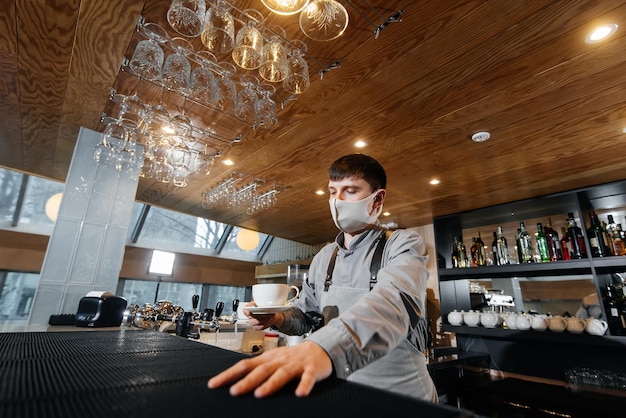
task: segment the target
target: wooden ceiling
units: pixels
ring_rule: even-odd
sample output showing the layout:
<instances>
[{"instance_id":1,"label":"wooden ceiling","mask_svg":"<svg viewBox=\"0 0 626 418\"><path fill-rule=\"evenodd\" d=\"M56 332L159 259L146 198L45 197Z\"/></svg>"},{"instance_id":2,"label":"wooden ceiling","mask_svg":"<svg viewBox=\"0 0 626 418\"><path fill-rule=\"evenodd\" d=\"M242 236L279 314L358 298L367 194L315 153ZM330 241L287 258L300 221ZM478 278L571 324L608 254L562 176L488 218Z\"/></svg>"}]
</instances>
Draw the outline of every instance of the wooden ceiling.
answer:
<instances>
[{"instance_id":1,"label":"wooden ceiling","mask_svg":"<svg viewBox=\"0 0 626 418\"><path fill-rule=\"evenodd\" d=\"M387 219L405 227L429 224L437 216L625 178L626 74L626 3L616 0L477 0L371 1L349 0L350 26L341 38L328 42L311 41L298 30L297 17L271 16L259 1L238 0L237 9L255 8L286 29L288 39L302 39L309 45L312 87L279 111L279 124L270 129L255 129L168 92L163 94L152 84L120 70L123 59L131 56L138 39L136 24L139 15L164 27L174 36L165 19L170 0L53 1L6 1L0 13L0 166L64 181L80 126L102 131L101 114L112 112L111 90L124 94L136 93L149 105L162 99L172 114L184 110L196 126L212 127L226 139L243 133L243 141L225 148L223 157L236 161L232 168L217 163L209 177L195 177L185 189L141 178L136 200L310 244L329 242L337 233L328 212L327 196L317 196L314 191L327 188L327 166L341 155L361 151L378 159L388 172ZM242 210L205 210L201 204L201 194L235 170L283 186L276 208L251 217ZM586 34L598 23L619 23L618 32L606 42L591 45L584 42ZM402 21L388 25L375 40L373 28L402 8ZM476 131L491 131L491 140L474 144L469 137ZM340 59L342 64L319 78L317 71ZM369 146L359 151L351 145L360 138ZM442 180L438 186L428 185L433 177Z\"/></svg>"}]
</instances>

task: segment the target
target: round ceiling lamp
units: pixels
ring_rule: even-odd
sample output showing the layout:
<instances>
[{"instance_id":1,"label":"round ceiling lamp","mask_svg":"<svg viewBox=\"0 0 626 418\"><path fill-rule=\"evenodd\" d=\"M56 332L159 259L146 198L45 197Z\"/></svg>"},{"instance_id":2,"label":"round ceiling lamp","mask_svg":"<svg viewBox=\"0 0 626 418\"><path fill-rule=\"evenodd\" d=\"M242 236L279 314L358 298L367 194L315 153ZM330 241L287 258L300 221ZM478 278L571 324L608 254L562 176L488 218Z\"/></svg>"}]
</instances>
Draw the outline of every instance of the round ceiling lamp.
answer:
<instances>
[{"instance_id":1,"label":"round ceiling lamp","mask_svg":"<svg viewBox=\"0 0 626 418\"><path fill-rule=\"evenodd\" d=\"M270 10L275 13L282 15L291 15L300 12L307 4L310 0L262 0L262 3Z\"/></svg>"},{"instance_id":2,"label":"round ceiling lamp","mask_svg":"<svg viewBox=\"0 0 626 418\"><path fill-rule=\"evenodd\" d=\"M51 221L55 222L57 218L61 202L62 197L62 193L58 193L51 196L48 200L45 205L45 212L47 216Z\"/></svg>"},{"instance_id":3,"label":"round ceiling lamp","mask_svg":"<svg viewBox=\"0 0 626 418\"><path fill-rule=\"evenodd\" d=\"M241 250L246 251L250 251L256 248L260 241L260 237L258 232L241 228L236 237L236 241L237 245Z\"/></svg>"}]
</instances>

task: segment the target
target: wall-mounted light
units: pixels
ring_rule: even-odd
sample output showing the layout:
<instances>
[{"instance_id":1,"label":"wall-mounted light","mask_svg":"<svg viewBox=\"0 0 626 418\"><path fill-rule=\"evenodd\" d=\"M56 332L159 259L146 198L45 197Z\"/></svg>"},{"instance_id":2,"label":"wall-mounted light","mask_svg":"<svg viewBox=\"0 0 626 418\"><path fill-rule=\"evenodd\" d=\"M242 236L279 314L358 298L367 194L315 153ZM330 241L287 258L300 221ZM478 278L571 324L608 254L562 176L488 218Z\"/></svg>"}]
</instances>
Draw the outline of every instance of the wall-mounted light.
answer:
<instances>
[{"instance_id":1,"label":"wall-mounted light","mask_svg":"<svg viewBox=\"0 0 626 418\"><path fill-rule=\"evenodd\" d=\"M63 193L58 193L51 196L48 200L45 205L45 212L47 216L51 221L55 222L57 218L62 198Z\"/></svg>"},{"instance_id":2,"label":"wall-mounted light","mask_svg":"<svg viewBox=\"0 0 626 418\"><path fill-rule=\"evenodd\" d=\"M168 252L156 250L153 250L151 261L147 272L148 274L163 277L165 276L170 277L173 275L173 270L175 258L175 253Z\"/></svg>"}]
</instances>

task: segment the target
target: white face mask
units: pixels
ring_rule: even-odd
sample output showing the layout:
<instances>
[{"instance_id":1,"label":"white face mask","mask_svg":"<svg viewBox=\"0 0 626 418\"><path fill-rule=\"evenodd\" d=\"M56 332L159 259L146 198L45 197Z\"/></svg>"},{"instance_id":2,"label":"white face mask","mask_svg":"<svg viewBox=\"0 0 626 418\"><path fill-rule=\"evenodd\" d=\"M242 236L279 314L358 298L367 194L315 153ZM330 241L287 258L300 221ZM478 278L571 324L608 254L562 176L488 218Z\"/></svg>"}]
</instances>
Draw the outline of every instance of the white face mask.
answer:
<instances>
[{"instance_id":1,"label":"white face mask","mask_svg":"<svg viewBox=\"0 0 626 418\"><path fill-rule=\"evenodd\" d=\"M351 234L361 231L374 224L382 212L382 204L373 215L369 215L373 204L372 204L379 191L376 191L369 196L359 201L346 201L333 198L329 200L330 208L332 217L335 224L341 231Z\"/></svg>"}]
</instances>

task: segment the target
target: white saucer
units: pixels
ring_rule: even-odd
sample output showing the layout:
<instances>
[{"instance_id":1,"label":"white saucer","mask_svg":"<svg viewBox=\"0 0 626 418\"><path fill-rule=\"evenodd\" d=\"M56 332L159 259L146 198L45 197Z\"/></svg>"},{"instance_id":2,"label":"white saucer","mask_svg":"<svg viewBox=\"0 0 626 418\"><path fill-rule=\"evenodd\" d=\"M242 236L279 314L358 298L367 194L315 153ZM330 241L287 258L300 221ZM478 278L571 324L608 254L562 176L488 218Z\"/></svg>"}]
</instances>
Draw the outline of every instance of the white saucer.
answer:
<instances>
[{"instance_id":1,"label":"white saucer","mask_svg":"<svg viewBox=\"0 0 626 418\"><path fill-rule=\"evenodd\" d=\"M246 307L242 308L248 310L253 314L271 314L281 312L288 310L292 308L292 306L288 305L286 306L282 306L264 307L254 306Z\"/></svg>"}]
</instances>

